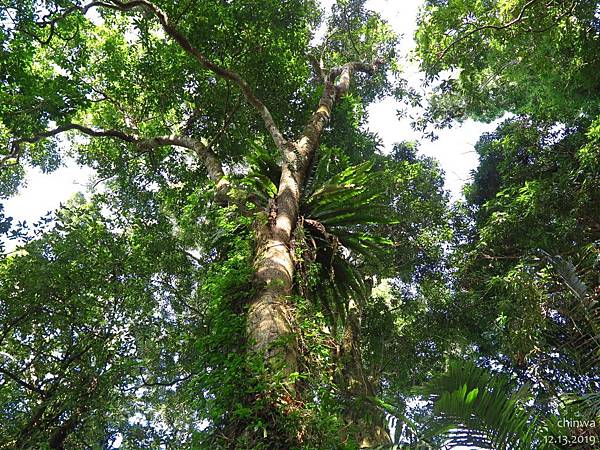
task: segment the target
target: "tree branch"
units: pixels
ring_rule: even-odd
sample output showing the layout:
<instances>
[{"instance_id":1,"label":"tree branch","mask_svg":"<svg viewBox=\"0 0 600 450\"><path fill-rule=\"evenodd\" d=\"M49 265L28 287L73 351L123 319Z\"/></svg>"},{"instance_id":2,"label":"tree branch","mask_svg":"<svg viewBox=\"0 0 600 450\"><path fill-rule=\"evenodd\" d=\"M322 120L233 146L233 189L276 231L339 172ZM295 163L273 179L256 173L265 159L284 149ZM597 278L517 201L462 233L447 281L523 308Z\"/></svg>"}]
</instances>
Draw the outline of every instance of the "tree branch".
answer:
<instances>
[{"instance_id":1,"label":"tree branch","mask_svg":"<svg viewBox=\"0 0 600 450\"><path fill-rule=\"evenodd\" d=\"M317 77L319 81L323 82L324 80L325 82L326 76L324 70L323 63L322 59L318 60L317 59L314 55L308 53L307 58Z\"/></svg>"},{"instance_id":2,"label":"tree branch","mask_svg":"<svg viewBox=\"0 0 600 450\"><path fill-rule=\"evenodd\" d=\"M379 59L370 64L359 62L351 62L335 68L331 69L325 77L324 82L324 90L319 102L317 109L313 114L305 126L302 135L297 144L301 148L316 146L323 129L330 119L332 108L337 100L347 94L350 85L352 74L356 72L360 72L368 74L372 74L378 70L382 63Z\"/></svg>"},{"instance_id":3,"label":"tree branch","mask_svg":"<svg viewBox=\"0 0 600 450\"><path fill-rule=\"evenodd\" d=\"M377 59L371 64L360 62L351 62L332 69L327 77L329 82L334 82L339 76L339 79L336 84L338 98L346 95L349 89L352 75L356 72L359 72L371 75L377 71L382 64L381 60Z\"/></svg>"},{"instance_id":4,"label":"tree branch","mask_svg":"<svg viewBox=\"0 0 600 450\"><path fill-rule=\"evenodd\" d=\"M21 379L10 371L0 366L0 373L2 373L22 387L41 396L42 398L46 398L47 393L41 389Z\"/></svg>"},{"instance_id":5,"label":"tree branch","mask_svg":"<svg viewBox=\"0 0 600 450\"><path fill-rule=\"evenodd\" d=\"M239 109L240 105L238 101L234 107L228 115L223 124L221 128L212 138L207 145L209 149L213 148L216 143L225 134L235 115Z\"/></svg>"},{"instance_id":6,"label":"tree branch","mask_svg":"<svg viewBox=\"0 0 600 450\"><path fill-rule=\"evenodd\" d=\"M439 60L443 59L449 50L472 35L479 32L487 29L502 30L510 27L520 22L524 19L524 15L527 9L528 8L539 0L529 0L524 4L516 18L506 23L501 25L497 25L489 24L480 26L464 34L452 42L439 53L438 58Z\"/></svg>"},{"instance_id":7,"label":"tree branch","mask_svg":"<svg viewBox=\"0 0 600 450\"><path fill-rule=\"evenodd\" d=\"M168 387L187 380L193 376L192 372L186 375L175 379L170 381L160 382L159 381L151 382L147 381L144 376L142 367L139 368L139 373L142 380L142 385L135 388L136 390L142 387L163 386Z\"/></svg>"},{"instance_id":8,"label":"tree branch","mask_svg":"<svg viewBox=\"0 0 600 450\"><path fill-rule=\"evenodd\" d=\"M198 157L202 160L207 170L209 178L218 184L224 177L224 173L220 162L208 146L199 140L184 136L173 135L150 138L140 138L115 129L103 130L98 130L85 126L71 123L63 125L47 131L39 133L31 137L16 139L11 142L11 150L9 154L0 159L0 170L5 167L12 165L17 164L21 156L21 145L24 143L36 143L43 139L55 136L59 134L73 130L76 130L86 135L94 137L104 137L115 138L135 145L145 151L151 150L158 147L169 145L187 148L195 152ZM13 158L15 162L9 162Z\"/></svg>"},{"instance_id":9,"label":"tree branch","mask_svg":"<svg viewBox=\"0 0 600 450\"><path fill-rule=\"evenodd\" d=\"M57 18L39 23L41 25L51 25L74 11L79 11L84 15L90 8L98 6L121 11L129 11L139 7L150 13L156 17L164 30L180 47L193 57L205 68L211 71L220 77L235 83L239 88L246 99L255 109L261 117L274 142L280 151L283 151L287 144L287 140L283 136L276 124L269 110L255 94L248 83L236 72L224 68L214 63L195 47L189 41L170 21L166 13L153 3L147 0L133 0L129 1L109 0L107 1L94 1L83 6L74 6L67 9Z\"/></svg>"}]
</instances>

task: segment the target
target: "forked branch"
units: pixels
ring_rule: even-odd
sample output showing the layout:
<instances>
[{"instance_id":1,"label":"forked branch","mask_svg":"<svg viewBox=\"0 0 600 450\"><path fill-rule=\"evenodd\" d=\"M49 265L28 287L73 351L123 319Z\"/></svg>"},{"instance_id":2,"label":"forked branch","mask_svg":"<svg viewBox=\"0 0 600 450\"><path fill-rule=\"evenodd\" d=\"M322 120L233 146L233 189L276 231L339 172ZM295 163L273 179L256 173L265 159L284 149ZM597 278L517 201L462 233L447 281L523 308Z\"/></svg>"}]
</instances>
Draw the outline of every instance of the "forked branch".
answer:
<instances>
[{"instance_id":1,"label":"forked branch","mask_svg":"<svg viewBox=\"0 0 600 450\"><path fill-rule=\"evenodd\" d=\"M332 69L328 76L328 82L334 82L339 77L337 81L336 86L338 92L338 96L341 97L347 94L349 90L351 78L354 73L359 72L372 75L381 67L383 61L376 59L373 63L353 62L347 63L342 66Z\"/></svg>"},{"instance_id":2,"label":"forked branch","mask_svg":"<svg viewBox=\"0 0 600 450\"><path fill-rule=\"evenodd\" d=\"M226 69L214 63L197 48L171 23L167 14L149 0L133 0L124 2L119 0L108 0L106 1L94 1L82 6L73 6L67 9L61 14L53 19L40 22L39 25L43 26L47 25L51 26L72 12L79 11L84 15L91 7L102 7L120 11L129 11L139 7L156 17L167 35L177 42L182 49L192 56L204 67L220 77L230 81L237 85L246 99L259 114L277 147L282 151L288 143L283 136L276 124L269 110L255 94L250 86L237 72Z\"/></svg>"}]
</instances>

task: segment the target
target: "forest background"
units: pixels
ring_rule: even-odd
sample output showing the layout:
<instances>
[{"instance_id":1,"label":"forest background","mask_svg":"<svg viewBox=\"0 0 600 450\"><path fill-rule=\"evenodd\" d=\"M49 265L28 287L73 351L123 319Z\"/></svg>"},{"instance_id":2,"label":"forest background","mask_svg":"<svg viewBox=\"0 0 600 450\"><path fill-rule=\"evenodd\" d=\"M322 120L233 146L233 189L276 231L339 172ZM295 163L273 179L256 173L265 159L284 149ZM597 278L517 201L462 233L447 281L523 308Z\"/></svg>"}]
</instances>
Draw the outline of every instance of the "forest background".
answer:
<instances>
[{"instance_id":1,"label":"forest background","mask_svg":"<svg viewBox=\"0 0 600 450\"><path fill-rule=\"evenodd\" d=\"M598 443L598 242L600 233L598 151L598 3L590 1L428 1L419 16L414 61L423 75L424 91L402 72L405 51L393 29L363 1L337 1L324 16L312 2L115 2L2 2L1 178L5 198L17 193L29 165L49 174L73 159L94 169L103 188L85 198L79 194L32 226L0 215L6 244L1 266L0 409L5 427L1 448L367 448L475 445L484 448L595 448ZM418 143L403 141L385 150L367 119L380 116L382 107L405 105L413 115L413 135L465 137L465 127L442 130L472 120L492 122L475 146L480 163L461 200L450 202L438 163L418 153Z\"/></svg>"}]
</instances>

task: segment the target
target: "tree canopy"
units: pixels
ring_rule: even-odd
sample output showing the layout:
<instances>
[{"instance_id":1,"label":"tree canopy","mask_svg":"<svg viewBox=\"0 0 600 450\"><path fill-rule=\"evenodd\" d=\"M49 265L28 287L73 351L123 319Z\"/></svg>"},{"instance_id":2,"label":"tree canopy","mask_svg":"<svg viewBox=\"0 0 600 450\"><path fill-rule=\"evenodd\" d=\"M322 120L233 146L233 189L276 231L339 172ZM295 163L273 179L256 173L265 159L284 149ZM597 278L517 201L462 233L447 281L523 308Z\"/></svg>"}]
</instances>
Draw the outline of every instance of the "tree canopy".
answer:
<instances>
[{"instance_id":1,"label":"tree canopy","mask_svg":"<svg viewBox=\"0 0 600 450\"><path fill-rule=\"evenodd\" d=\"M600 444L598 382L600 220L598 3L590 1L426 1L419 16L415 57L426 76L426 98L408 97L400 70L397 34L364 0L338 0L326 15L314 1L126 0L72 1L0 1L0 194L3 199L18 193L28 167L51 173L71 158L96 170L98 187L33 223L13 223L0 207L0 231L6 238L0 249L0 449L97 449L214 448L264 449L447 448L462 444L487 448L594 448ZM468 119L505 119L494 132L483 135L475 147L481 161L461 200L451 203L437 161L420 155L416 142L400 142L386 151L377 135L368 130L367 106L388 96L429 105L415 126L424 131Z\"/></svg>"}]
</instances>

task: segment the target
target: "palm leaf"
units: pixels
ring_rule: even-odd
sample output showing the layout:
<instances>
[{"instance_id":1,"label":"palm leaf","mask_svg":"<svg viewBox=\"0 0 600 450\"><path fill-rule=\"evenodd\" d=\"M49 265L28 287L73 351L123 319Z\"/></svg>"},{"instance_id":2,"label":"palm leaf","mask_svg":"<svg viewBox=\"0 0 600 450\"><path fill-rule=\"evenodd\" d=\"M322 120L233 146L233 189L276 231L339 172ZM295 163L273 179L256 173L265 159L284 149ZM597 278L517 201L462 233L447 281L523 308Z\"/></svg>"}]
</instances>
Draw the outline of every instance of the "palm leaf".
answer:
<instances>
[{"instance_id":1,"label":"palm leaf","mask_svg":"<svg viewBox=\"0 0 600 450\"><path fill-rule=\"evenodd\" d=\"M275 197L277 193L277 188L273 182L267 176L257 173L252 172L243 178L240 182L241 185L247 187L252 192L253 196L257 198L262 206L268 205L269 200Z\"/></svg>"},{"instance_id":2,"label":"palm leaf","mask_svg":"<svg viewBox=\"0 0 600 450\"><path fill-rule=\"evenodd\" d=\"M363 232L356 232L341 230L336 230L333 232L337 237L342 245L358 254L374 254L385 251L393 245L393 242L387 238Z\"/></svg>"},{"instance_id":3,"label":"palm leaf","mask_svg":"<svg viewBox=\"0 0 600 450\"><path fill-rule=\"evenodd\" d=\"M588 291L588 288L578 275L575 267L572 262L564 259L559 255L553 256L541 249L539 251L543 256L554 268L561 277L566 285L577 298L583 301L585 298Z\"/></svg>"},{"instance_id":4,"label":"palm leaf","mask_svg":"<svg viewBox=\"0 0 600 450\"><path fill-rule=\"evenodd\" d=\"M562 397L563 402L570 410L574 411L576 417L591 420L597 420L600 416L600 392L593 392L577 396L567 395Z\"/></svg>"},{"instance_id":5,"label":"palm leaf","mask_svg":"<svg viewBox=\"0 0 600 450\"><path fill-rule=\"evenodd\" d=\"M600 357L600 313L600 307L597 294L594 298L594 289L590 289L582 277L583 270L578 270L572 262L558 255L554 256L539 248L540 254L553 268L560 278L561 284L567 287L568 291L572 293L575 300L570 302L563 310L574 326L573 333L562 346L569 348L584 367L596 368ZM596 273L595 264L597 263L596 246L588 246L588 250L593 250L590 273ZM584 257L578 266L589 266L591 262ZM593 287L594 280L587 280L592 282L591 286Z\"/></svg>"},{"instance_id":6,"label":"palm leaf","mask_svg":"<svg viewBox=\"0 0 600 450\"><path fill-rule=\"evenodd\" d=\"M460 445L470 445L482 448L507 449L530 449L538 437L539 428L537 418L530 415L522 406L523 400L529 396L526 388L515 392L504 378L469 363L452 363L446 373L430 382L422 391L434 404L435 421L429 427L427 436L441 435L445 438L447 446Z\"/></svg>"}]
</instances>

